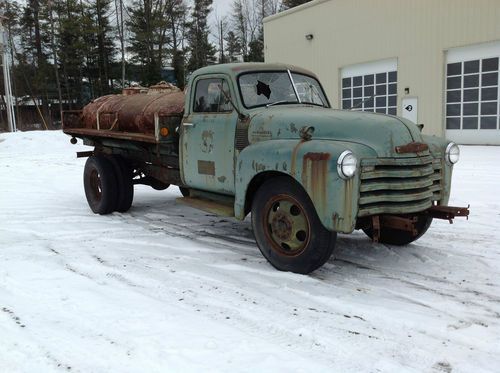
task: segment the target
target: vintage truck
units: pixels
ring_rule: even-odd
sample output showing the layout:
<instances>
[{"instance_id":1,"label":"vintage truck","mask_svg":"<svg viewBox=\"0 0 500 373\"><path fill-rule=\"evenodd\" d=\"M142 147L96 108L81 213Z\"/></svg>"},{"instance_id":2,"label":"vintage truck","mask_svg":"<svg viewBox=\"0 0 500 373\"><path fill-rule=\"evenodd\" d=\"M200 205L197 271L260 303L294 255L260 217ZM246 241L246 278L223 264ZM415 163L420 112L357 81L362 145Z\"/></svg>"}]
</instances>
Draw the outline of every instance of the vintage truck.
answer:
<instances>
[{"instance_id":1,"label":"vintage truck","mask_svg":"<svg viewBox=\"0 0 500 373\"><path fill-rule=\"evenodd\" d=\"M277 269L307 274L323 265L332 256L338 232L349 233L361 228L375 242L404 246L426 233L434 218L451 219L469 214L468 208L448 206L452 169L459 158L459 146L442 138L421 134L421 128L409 121L395 116L346 110L333 110L320 82L312 72L297 67L280 64L241 63L209 66L194 72L184 92L166 83L148 88L126 88L122 94L100 97L80 111L64 112L63 130L75 144L78 138L95 149L76 155L88 158L84 171L84 190L93 213L106 214L116 211L126 212L132 204L134 184L147 184L156 189L164 189L173 184L179 187L183 196L180 201L194 207L242 220L250 213L253 230L258 247L269 262Z\"/></svg>"}]
</instances>

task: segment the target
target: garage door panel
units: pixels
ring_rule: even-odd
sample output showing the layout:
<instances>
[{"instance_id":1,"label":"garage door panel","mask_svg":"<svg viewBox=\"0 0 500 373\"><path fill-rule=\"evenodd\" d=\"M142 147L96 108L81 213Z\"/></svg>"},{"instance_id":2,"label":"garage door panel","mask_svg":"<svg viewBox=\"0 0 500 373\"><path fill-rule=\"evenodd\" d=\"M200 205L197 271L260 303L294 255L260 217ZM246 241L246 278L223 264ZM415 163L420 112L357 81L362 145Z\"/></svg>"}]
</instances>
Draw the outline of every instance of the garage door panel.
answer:
<instances>
[{"instance_id":1,"label":"garage door panel","mask_svg":"<svg viewBox=\"0 0 500 373\"><path fill-rule=\"evenodd\" d=\"M500 42L468 47L458 48L448 51L446 71L445 113L446 119L445 124L447 137L460 143L477 144L500 144L500 112L499 91L500 87L499 76Z\"/></svg>"}]
</instances>

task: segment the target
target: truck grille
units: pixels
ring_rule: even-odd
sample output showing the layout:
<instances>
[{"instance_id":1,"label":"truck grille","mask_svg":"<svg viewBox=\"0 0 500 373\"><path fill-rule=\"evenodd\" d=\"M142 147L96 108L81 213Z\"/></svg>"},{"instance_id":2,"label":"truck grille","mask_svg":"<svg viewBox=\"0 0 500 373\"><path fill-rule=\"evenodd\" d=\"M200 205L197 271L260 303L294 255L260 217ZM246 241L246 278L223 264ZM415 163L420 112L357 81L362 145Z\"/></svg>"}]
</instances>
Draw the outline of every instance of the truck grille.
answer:
<instances>
[{"instance_id":1,"label":"truck grille","mask_svg":"<svg viewBox=\"0 0 500 373\"><path fill-rule=\"evenodd\" d=\"M441 176L442 164L440 159L433 159L432 156L405 158L391 158L366 159L361 162L361 178L358 217L382 214L401 214L421 211L431 207L433 201L439 201L441 197Z\"/></svg>"}]
</instances>

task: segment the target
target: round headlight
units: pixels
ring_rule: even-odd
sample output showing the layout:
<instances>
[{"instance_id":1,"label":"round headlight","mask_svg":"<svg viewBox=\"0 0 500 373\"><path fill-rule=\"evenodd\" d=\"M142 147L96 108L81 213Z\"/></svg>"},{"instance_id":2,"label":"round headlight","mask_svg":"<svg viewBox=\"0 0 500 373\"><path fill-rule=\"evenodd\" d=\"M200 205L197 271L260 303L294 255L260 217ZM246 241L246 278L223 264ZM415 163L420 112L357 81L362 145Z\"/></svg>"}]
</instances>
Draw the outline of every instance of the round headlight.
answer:
<instances>
[{"instance_id":1,"label":"round headlight","mask_svg":"<svg viewBox=\"0 0 500 373\"><path fill-rule=\"evenodd\" d=\"M340 177L344 179L348 179L354 176L357 168L357 159L355 155L350 151L346 149L339 157L337 163L337 170Z\"/></svg>"},{"instance_id":2,"label":"round headlight","mask_svg":"<svg viewBox=\"0 0 500 373\"><path fill-rule=\"evenodd\" d=\"M460 151L458 145L453 142L450 142L447 146L445 153L445 157L448 164L452 165L458 162L460 154Z\"/></svg>"}]
</instances>

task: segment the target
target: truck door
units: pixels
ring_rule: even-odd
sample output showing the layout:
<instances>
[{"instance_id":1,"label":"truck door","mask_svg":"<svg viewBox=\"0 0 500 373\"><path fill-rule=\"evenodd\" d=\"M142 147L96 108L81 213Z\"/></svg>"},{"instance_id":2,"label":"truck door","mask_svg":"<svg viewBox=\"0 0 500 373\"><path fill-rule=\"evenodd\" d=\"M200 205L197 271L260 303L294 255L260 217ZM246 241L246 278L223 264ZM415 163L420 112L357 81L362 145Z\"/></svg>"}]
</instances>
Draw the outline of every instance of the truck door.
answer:
<instances>
[{"instance_id":1,"label":"truck door","mask_svg":"<svg viewBox=\"0 0 500 373\"><path fill-rule=\"evenodd\" d=\"M180 154L182 167L181 172L183 181L187 186L197 189L206 190L230 195L234 194L234 146L235 132L238 116L231 104L222 92L221 88L234 100L234 90L229 79L222 75L198 76L191 86L189 97L189 104L181 127Z\"/></svg>"}]
</instances>

